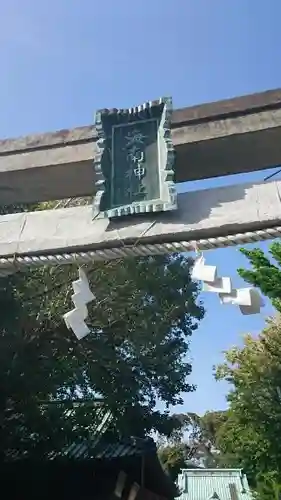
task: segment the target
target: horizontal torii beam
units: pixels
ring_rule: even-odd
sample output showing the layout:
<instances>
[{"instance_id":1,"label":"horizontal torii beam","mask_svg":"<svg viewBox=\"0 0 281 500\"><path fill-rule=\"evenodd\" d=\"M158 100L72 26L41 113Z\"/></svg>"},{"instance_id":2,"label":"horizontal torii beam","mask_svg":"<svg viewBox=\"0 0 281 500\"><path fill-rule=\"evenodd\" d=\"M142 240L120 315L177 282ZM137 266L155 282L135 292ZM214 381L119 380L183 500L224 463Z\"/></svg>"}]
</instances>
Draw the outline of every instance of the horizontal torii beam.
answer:
<instances>
[{"instance_id":1,"label":"horizontal torii beam","mask_svg":"<svg viewBox=\"0 0 281 500\"><path fill-rule=\"evenodd\" d=\"M194 241L198 241L200 245L206 248L213 248L280 236L281 214L281 180L268 183L244 184L227 187L190 192L179 195L179 210L169 213L159 213L133 217L128 217L124 220L112 221L106 219L92 220L92 206L85 206L5 215L0 217L0 275L25 266L68 263L74 262L77 256L83 260L101 260L131 255L142 255L162 253L178 250L182 251L194 248ZM178 245L172 243L185 242ZM251 238L247 232L252 232Z\"/></svg>"},{"instance_id":2,"label":"horizontal torii beam","mask_svg":"<svg viewBox=\"0 0 281 500\"><path fill-rule=\"evenodd\" d=\"M176 153L175 169L177 182L188 181L269 168L281 164L281 88L257 94L175 110L172 119L172 138ZM22 203L30 203L91 195L94 194L94 177L93 160L96 149L96 131L92 125L69 130L63 130L52 133L32 135L15 139L0 140L0 205L8 205Z\"/></svg>"}]
</instances>

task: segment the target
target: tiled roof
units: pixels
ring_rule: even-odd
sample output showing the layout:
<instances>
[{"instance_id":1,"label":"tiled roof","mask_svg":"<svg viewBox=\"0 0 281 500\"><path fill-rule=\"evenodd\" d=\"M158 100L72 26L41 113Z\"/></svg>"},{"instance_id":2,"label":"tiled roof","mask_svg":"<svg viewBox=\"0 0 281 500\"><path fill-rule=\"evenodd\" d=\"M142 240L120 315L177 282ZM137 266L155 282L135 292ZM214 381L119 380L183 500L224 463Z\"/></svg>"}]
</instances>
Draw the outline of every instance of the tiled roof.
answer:
<instances>
[{"instance_id":1,"label":"tiled roof","mask_svg":"<svg viewBox=\"0 0 281 500\"><path fill-rule=\"evenodd\" d=\"M82 438L73 437L73 442L62 447L62 449L54 449L46 453L42 453L41 460L46 461L51 461L59 459L74 460L106 459L107 460L125 457L140 456L149 453L157 453L155 442L150 438L143 439L131 438L119 441L108 435L108 430L113 418L112 414L101 401L78 402L67 404L65 409L65 402L56 401L51 403L42 404L42 413L51 405L57 407L62 407L62 413L64 421L69 423L74 430L79 420L77 413L81 410L90 412L91 418L87 420L87 427L83 426L83 430L87 430L90 437L86 439ZM32 458L28 451L16 449L5 450L6 461L15 461L27 458Z\"/></svg>"},{"instance_id":2,"label":"tiled roof","mask_svg":"<svg viewBox=\"0 0 281 500\"><path fill-rule=\"evenodd\" d=\"M94 450L108 429L113 417L110 411L108 410L102 405L96 405L94 424L94 426L92 422L91 429L91 438L88 440L83 440L78 442L77 440L70 445L65 447L61 452L53 452L48 455L48 459L52 460L59 457L64 457L74 459L87 459L91 457L91 450ZM68 415L66 412L65 417L67 416L71 417L73 410L68 410Z\"/></svg>"},{"instance_id":3,"label":"tiled roof","mask_svg":"<svg viewBox=\"0 0 281 500\"><path fill-rule=\"evenodd\" d=\"M178 477L178 486L181 493L177 500L253 500L249 487L247 479L240 469L184 469Z\"/></svg>"},{"instance_id":4,"label":"tiled roof","mask_svg":"<svg viewBox=\"0 0 281 500\"><path fill-rule=\"evenodd\" d=\"M83 411L84 413L88 411L91 418L87 419L87 424L84 422L83 430L88 432L92 438L88 442L75 440L74 442L69 445L63 447L63 449L59 451L54 449L44 456L42 459L51 460L61 457L65 457L73 459L85 459L88 455L88 449L94 449L108 429L113 418L112 414L104 404L102 401L87 401L71 403L58 401L55 401L50 403L42 404L41 407L42 415L50 405L58 408L62 407L62 417L74 431L79 426L77 422L79 419L76 412ZM5 457L6 461L12 461L26 458L30 458L29 452L21 448L19 449L11 449L5 450ZM18 426L18 431L20 431L20 426Z\"/></svg>"},{"instance_id":5,"label":"tiled roof","mask_svg":"<svg viewBox=\"0 0 281 500\"><path fill-rule=\"evenodd\" d=\"M142 462L141 457L145 456L146 484L147 488L166 498L172 499L177 495L177 488L170 477L166 475L158 459L156 445L153 439L148 437L143 439L134 437L120 440L112 433L111 425L113 418L112 414L101 401L91 402L84 401L66 405L62 402L51 402L54 408L62 406L62 416L68 427L67 437L68 443L60 449L60 445L54 446L50 443L44 453L42 446L34 457L32 450L16 449L5 450L5 467L24 467L26 460L35 460L37 465L43 468L51 462L55 469L68 463L94 461L93 466L99 461L99 465L108 466L108 461L116 460L131 467L132 463L138 468ZM88 417L84 420L78 419L80 409ZM49 408L49 403L41 406L42 414ZM71 444L71 433L69 429L75 430L72 437L73 442ZM88 440L84 437L79 438L79 434L88 435ZM81 427L87 433L79 433Z\"/></svg>"},{"instance_id":6,"label":"tiled roof","mask_svg":"<svg viewBox=\"0 0 281 500\"><path fill-rule=\"evenodd\" d=\"M138 438L132 438L125 440L123 440L117 443L109 443L102 439L97 446L93 454L94 458L101 459L113 459L125 457L137 456L141 456L152 453L156 455L157 451L156 445L152 438L146 438L142 439Z\"/></svg>"},{"instance_id":7,"label":"tiled roof","mask_svg":"<svg viewBox=\"0 0 281 500\"><path fill-rule=\"evenodd\" d=\"M75 442L60 452L48 457L49 459L64 458L75 460L103 459L110 460L124 457L141 456L148 453L156 453L156 446L154 442L151 438L142 439L132 438L120 441L121 442L110 442L102 437L101 433L90 440L86 440L81 442Z\"/></svg>"}]
</instances>

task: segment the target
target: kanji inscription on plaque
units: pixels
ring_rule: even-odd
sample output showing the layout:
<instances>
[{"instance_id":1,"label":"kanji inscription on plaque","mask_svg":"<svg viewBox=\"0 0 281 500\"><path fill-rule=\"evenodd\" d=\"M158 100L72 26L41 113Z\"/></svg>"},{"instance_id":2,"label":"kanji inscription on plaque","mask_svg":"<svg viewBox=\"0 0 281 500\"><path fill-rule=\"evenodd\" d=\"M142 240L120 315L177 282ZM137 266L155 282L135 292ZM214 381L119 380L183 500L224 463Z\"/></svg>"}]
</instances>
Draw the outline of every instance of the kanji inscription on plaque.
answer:
<instances>
[{"instance_id":1,"label":"kanji inscription on plaque","mask_svg":"<svg viewBox=\"0 0 281 500\"><path fill-rule=\"evenodd\" d=\"M97 192L94 201L94 217L103 216L111 218L121 216L160 211L172 210L177 208L176 197L176 190L174 182L174 149L172 144L170 124L172 108L171 99L163 98L158 101L149 102L137 107L126 110L100 110L96 116L96 124L98 153L95 158L96 188Z\"/></svg>"}]
</instances>

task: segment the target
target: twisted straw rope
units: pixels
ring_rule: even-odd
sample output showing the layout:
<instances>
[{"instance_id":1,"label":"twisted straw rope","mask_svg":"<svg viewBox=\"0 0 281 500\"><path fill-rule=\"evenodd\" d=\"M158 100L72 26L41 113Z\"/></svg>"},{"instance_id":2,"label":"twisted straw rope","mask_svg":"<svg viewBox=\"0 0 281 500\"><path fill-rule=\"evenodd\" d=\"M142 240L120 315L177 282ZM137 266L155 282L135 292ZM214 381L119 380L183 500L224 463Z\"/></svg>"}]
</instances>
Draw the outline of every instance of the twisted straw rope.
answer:
<instances>
[{"instance_id":1,"label":"twisted straw rope","mask_svg":"<svg viewBox=\"0 0 281 500\"><path fill-rule=\"evenodd\" d=\"M118 248L99 250L94 250L83 252L62 253L58 254L5 257L0 258L0 277L6 276L15 272L23 270L27 267L36 268L43 266L52 266L76 263L81 265L89 262L110 260L119 258L130 257L136 257L179 252L186 252L193 251L195 247L199 250L206 250L233 246L278 238L281 237L281 225L276 227L236 234L205 239L167 243L147 244L137 244L129 246L124 245Z\"/></svg>"}]
</instances>

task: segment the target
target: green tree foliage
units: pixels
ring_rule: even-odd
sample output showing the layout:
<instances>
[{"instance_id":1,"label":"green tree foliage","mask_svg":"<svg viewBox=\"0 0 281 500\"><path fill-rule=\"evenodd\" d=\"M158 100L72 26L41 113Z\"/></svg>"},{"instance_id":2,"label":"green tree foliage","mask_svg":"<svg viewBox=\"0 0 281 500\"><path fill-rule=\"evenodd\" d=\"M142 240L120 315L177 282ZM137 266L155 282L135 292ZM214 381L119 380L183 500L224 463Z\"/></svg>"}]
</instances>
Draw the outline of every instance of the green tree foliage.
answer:
<instances>
[{"instance_id":1,"label":"green tree foliage","mask_svg":"<svg viewBox=\"0 0 281 500\"><path fill-rule=\"evenodd\" d=\"M91 288L97 298L88 306L91 334L79 342L65 326L62 315L73 307L70 298L72 291L71 282L78 277L77 266L62 266L58 268L42 268L0 279L0 373L1 393L2 451L29 444L35 448L44 434L44 446L49 446L51 441L61 445L57 432L59 428L63 439L63 423L59 424L53 409L42 417L39 402L56 398L63 399L83 398L88 400L101 395L114 415L119 431L123 434L142 435L152 429L169 434L178 423L165 412L156 411L156 400L160 398L167 406L181 403L180 393L192 391L194 387L188 382L191 366L186 357L189 347L189 339L204 314L203 308L198 299L198 287L191 280L190 273L191 261L179 255L99 262L86 266ZM89 423L95 416L88 409L84 417Z\"/></svg>"},{"instance_id":2,"label":"green tree foliage","mask_svg":"<svg viewBox=\"0 0 281 500\"><path fill-rule=\"evenodd\" d=\"M164 469L171 477L175 482L178 476L178 475L182 469L187 467L187 463L189 452L189 446L184 443L176 443L169 445L160 447L158 451L158 455L161 463Z\"/></svg>"},{"instance_id":3,"label":"green tree foliage","mask_svg":"<svg viewBox=\"0 0 281 500\"><path fill-rule=\"evenodd\" d=\"M251 269L238 269L238 272L245 281L259 288L264 295L270 298L275 308L281 313L281 242L276 242L271 245L269 253L269 257L267 257L261 249L257 248L250 250L243 248L240 250L248 259L251 265ZM272 257L273 261L269 259Z\"/></svg>"},{"instance_id":4,"label":"green tree foliage","mask_svg":"<svg viewBox=\"0 0 281 500\"><path fill-rule=\"evenodd\" d=\"M227 411L207 411L200 419L200 425L202 438L209 441L211 445L216 446L217 444L217 436L220 429L227 419Z\"/></svg>"},{"instance_id":5,"label":"green tree foliage","mask_svg":"<svg viewBox=\"0 0 281 500\"><path fill-rule=\"evenodd\" d=\"M232 388L228 396L229 408L226 421L222 425L218 433L218 445L222 452L229 457L233 465L244 467L254 485L259 474L276 474L280 481L281 475L281 443L278 437L281 431L281 322L278 318L270 321L267 327L256 339L248 335L245 339L244 344L241 348L235 347L225 353L226 362L217 367L216 375L217 379L223 379L229 382Z\"/></svg>"},{"instance_id":6,"label":"green tree foliage","mask_svg":"<svg viewBox=\"0 0 281 500\"><path fill-rule=\"evenodd\" d=\"M231 458L225 454L220 447L219 442L219 436L220 430L227 420L228 416L226 411L219 410L221 411L209 411L200 417L200 430L201 428L199 454L201 450L202 461L205 467L210 468L217 468L224 467L228 468L232 466Z\"/></svg>"},{"instance_id":7,"label":"green tree foliage","mask_svg":"<svg viewBox=\"0 0 281 500\"><path fill-rule=\"evenodd\" d=\"M231 385L231 390L228 396L229 406L225 419L216 434L216 442L228 466L241 467L245 469L252 484L257 486L257 498L264 500L268 498L274 498L276 486L281 479L281 447L278 437L281 430L281 319L278 317L269 321L267 326L257 338L247 335L244 340L244 346L232 348L225 353L225 363L216 368L216 378L228 381ZM250 269L238 269L240 276L248 283L260 289L263 294L270 298L277 311L281 312L281 244L277 242L271 245L268 257L262 250L256 248L252 250L242 249L242 253L249 259Z\"/></svg>"},{"instance_id":8,"label":"green tree foliage","mask_svg":"<svg viewBox=\"0 0 281 500\"><path fill-rule=\"evenodd\" d=\"M197 449L200 431L199 424L200 418L197 414L189 412L191 413L179 414L174 415L174 419L179 423L168 438L162 435L158 441L158 452L160 460L165 469L175 481L181 469L187 467L195 467L194 461Z\"/></svg>"},{"instance_id":9,"label":"green tree foliage","mask_svg":"<svg viewBox=\"0 0 281 500\"><path fill-rule=\"evenodd\" d=\"M257 478L257 483L256 490L254 496L255 500L280 500L281 494L281 485L278 481L276 472L272 472L274 473L259 474Z\"/></svg>"},{"instance_id":10,"label":"green tree foliage","mask_svg":"<svg viewBox=\"0 0 281 500\"><path fill-rule=\"evenodd\" d=\"M173 477L178 475L181 468L195 468L199 467L215 468L224 466L228 467L228 462L218 448L217 437L220 428L227 419L226 411L216 411L214 412L208 412L201 416L194 413L178 414L174 416L180 421L180 427L174 431L169 439L162 438L158 442L159 454L161 461L166 469Z\"/></svg>"},{"instance_id":11,"label":"green tree foliage","mask_svg":"<svg viewBox=\"0 0 281 500\"><path fill-rule=\"evenodd\" d=\"M240 467L244 468L252 485L256 487L256 496L258 500L279 499L281 479L281 442L279 438L281 431L281 317L269 321L267 326L257 338L246 336L242 347L232 348L225 353L225 362L216 368L216 378L230 383L231 389L228 395L229 409L224 412L208 412L197 420L197 429L194 443L197 456L204 448L203 459L206 466ZM271 245L269 258L259 249L250 250L242 249L242 253L248 258L251 265L250 269L238 269L239 275L250 284L260 289L263 294L270 298L277 311L281 312L281 244L277 242ZM186 449L181 445L177 453L170 453L169 463L175 457L187 459ZM214 449L220 453L214 455Z\"/></svg>"}]
</instances>

